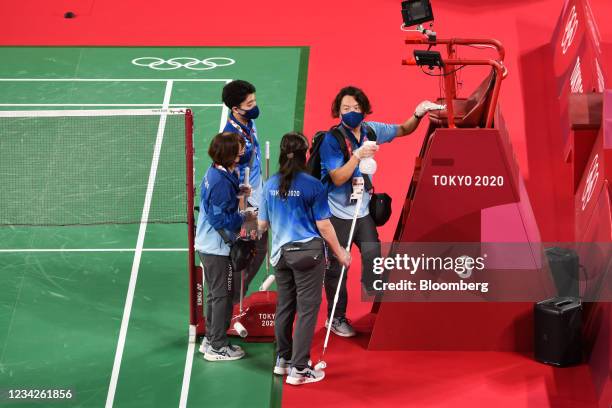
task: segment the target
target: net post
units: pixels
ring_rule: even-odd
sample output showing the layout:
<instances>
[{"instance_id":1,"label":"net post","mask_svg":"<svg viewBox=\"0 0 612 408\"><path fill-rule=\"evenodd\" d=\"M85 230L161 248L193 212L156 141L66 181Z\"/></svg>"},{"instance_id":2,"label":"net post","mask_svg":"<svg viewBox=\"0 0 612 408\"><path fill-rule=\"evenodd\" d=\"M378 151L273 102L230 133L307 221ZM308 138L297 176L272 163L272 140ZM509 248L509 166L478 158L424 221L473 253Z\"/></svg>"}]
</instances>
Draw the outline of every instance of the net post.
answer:
<instances>
[{"instance_id":1,"label":"net post","mask_svg":"<svg viewBox=\"0 0 612 408\"><path fill-rule=\"evenodd\" d=\"M194 210L194 193L195 195L194 183L195 171L193 163L194 152L193 143L193 117L191 109L187 109L185 113L185 143L186 165L186 176L187 204L186 213L188 228L188 255L189 291L190 326L194 327L198 327L198 310L197 312L198 299L202 298L198 292L202 290L198 282L197 269L195 263L195 233ZM194 334L190 333L190 337ZM198 334L196 329L196 336Z\"/></svg>"}]
</instances>

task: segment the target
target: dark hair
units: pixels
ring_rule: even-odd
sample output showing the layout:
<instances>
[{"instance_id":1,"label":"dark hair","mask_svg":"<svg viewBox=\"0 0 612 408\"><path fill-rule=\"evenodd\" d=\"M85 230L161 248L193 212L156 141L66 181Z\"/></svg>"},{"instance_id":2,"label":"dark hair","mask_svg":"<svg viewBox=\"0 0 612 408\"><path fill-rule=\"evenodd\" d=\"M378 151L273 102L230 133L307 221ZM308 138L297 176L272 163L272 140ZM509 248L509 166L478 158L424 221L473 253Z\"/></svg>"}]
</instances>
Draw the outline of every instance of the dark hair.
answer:
<instances>
[{"instance_id":1,"label":"dark hair","mask_svg":"<svg viewBox=\"0 0 612 408\"><path fill-rule=\"evenodd\" d=\"M359 88L352 86L348 86L341 89L337 95L332 103L331 111L332 117L337 118L340 116L340 110L341 102L344 96L353 96L356 100L364 114L372 114L371 105L368 98L364 92Z\"/></svg>"},{"instance_id":2,"label":"dark hair","mask_svg":"<svg viewBox=\"0 0 612 408\"><path fill-rule=\"evenodd\" d=\"M256 88L250 83L246 81L242 80L235 80L230 82L223 87L222 94L222 100L225 105L229 108L238 107L247 97L247 96L256 92Z\"/></svg>"},{"instance_id":3,"label":"dark hair","mask_svg":"<svg viewBox=\"0 0 612 408\"><path fill-rule=\"evenodd\" d=\"M245 142L241 136L235 133L229 132L223 132L214 136L209 147L208 153L215 164L228 168L232 166L235 162L235 160Z\"/></svg>"},{"instance_id":4,"label":"dark hair","mask_svg":"<svg viewBox=\"0 0 612 408\"><path fill-rule=\"evenodd\" d=\"M279 169L280 180L279 187L279 196L284 199L287 198L289 190L296 173L302 171L306 171L306 155L309 145L308 141L302 133L298 132L289 132L283 136L280 144Z\"/></svg>"}]
</instances>

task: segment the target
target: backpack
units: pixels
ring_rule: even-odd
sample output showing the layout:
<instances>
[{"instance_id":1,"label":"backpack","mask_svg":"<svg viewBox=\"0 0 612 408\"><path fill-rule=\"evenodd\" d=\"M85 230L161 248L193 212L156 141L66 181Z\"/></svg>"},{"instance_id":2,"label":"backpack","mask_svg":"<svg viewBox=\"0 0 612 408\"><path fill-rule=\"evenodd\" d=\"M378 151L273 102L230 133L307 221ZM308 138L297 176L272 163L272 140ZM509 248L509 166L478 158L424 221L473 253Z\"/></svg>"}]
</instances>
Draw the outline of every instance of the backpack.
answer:
<instances>
[{"instance_id":1,"label":"backpack","mask_svg":"<svg viewBox=\"0 0 612 408\"><path fill-rule=\"evenodd\" d=\"M321 179L321 168L320 147L327 133L331 133L336 139L342 151L345 164L350 158L345 136L340 126L334 126L328 131L319 131L314 135L309 152L309 157L307 163L308 172L315 178L322 181L326 181ZM366 132L367 140L376 141L376 135L373 129L367 124L363 122L363 128ZM327 179L330 176L326 176Z\"/></svg>"}]
</instances>

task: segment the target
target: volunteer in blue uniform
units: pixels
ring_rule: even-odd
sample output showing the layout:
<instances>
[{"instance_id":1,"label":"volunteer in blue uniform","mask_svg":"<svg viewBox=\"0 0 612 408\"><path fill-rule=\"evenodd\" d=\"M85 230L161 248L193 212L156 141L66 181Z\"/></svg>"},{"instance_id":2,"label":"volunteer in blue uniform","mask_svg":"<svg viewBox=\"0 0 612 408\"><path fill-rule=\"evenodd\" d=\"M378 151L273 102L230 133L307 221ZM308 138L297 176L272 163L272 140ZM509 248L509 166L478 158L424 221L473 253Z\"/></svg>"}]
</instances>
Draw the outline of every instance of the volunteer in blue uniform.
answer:
<instances>
[{"instance_id":1,"label":"volunteer in blue uniform","mask_svg":"<svg viewBox=\"0 0 612 408\"><path fill-rule=\"evenodd\" d=\"M353 178L362 177L359 167L361 159L373 157L378 149L378 145L390 142L396 137L410 134L416 129L423 116L431 110L438 110L445 107L428 101L420 103L412 116L400 125L368 121L364 121L366 115L372 113L371 105L365 93L359 88L349 86L340 90L332 104L332 116L341 120L337 127L342 131L350 157L347 162L337 139L329 132L325 135L320 148L321 170L321 178L328 189L328 200L332 215L331 220L342 246L347 245L356 202L351 199ZM373 259L380 256L380 243L375 224L369 213L371 191L365 191L358 215L354 233L353 241L361 251L362 269L362 284L367 291L372 290L373 274ZM331 332L344 337L350 337L356 334L346 317L346 311L348 299L346 287L346 272L341 283L338 303L332 323ZM330 314L341 271L339 263L332 260L330 269L325 276L325 288L328 305L328 318ZM366 144L368 132L374 132L376 145Z\"/></svg>"},{"instance_id":2,"label":"volunteer in blue uniform","mask_svg":"<svg viewBox=\"0 0 612 408\"><path fill-rule=\"evenodd\" d=\"M236 287L232 283L232 269L229 255L230 249L219 231L223 231L230 240L234 239L245 221L256 219L254 212L240 213L238 203L240 193L248 193L249 188L240 187L236 170L237 163L244 148L244 143L241 137L234 133L223 132L215 136L210 145L208 153L213 162L201 182L200 207L196 230L195 247L203 264L204 278L208 291L206 303L206 335L200 348L206 360L213 361L237 360L243 357L245 353L241 348L230 344L226 333L231 321L233 305L232 297Z\"/></svg>"},{"instance_id":3,"label":"volunteer in blue uniform","mask_svg":"<svg viewBox=\"0 0 612 408\"><path fill-rule=\"evenodd\" d=\"M238 164L239 174L239 183L250 184L252 191L248 199L249 206L259 209L263 185L261 154L261 150L255 122L260 113L256 98L256 88L249 82L242 80L234 80L224 86L222 93L222 101L230 110L224 131L239 134L245 142L245 152ZM258 271L266 255L268 244L268 234L264 233L256 242L256 251L252 261L245 271L244 293L246 293L250 283ZM248 166L250 170L249 183L244 181L245 170ZM235 280L238 288L240 284L240 271L236 271ZM236 291L234 295L234 303L238 303L240 291Z\"/></svg>"},{"instance_id":4,"label":"volunteer in blue uniform","mask_svg":"<svg viewBox=\"0 0 612 408\"><path fill-rule=\"evenodd\" d=\"M283 136L280 147L279 172L271 177L264 186L259 214L259 229L263 231L270 227L272 231L271 262L274 266L278 295L275 323L275 331L277 346L277 361L273 372L277 374L288 374L286 383L296 385L319 381L324 378L324 372L309 366L310 348L320 305L323 279L326 262L326 242L340 264L348 266L350 262L350 255L339 243L332 225L329 220L331 216L326 192L321 182L306 173L306 153L308 149L308 141L302 134L292 132ZM297 320L293 329L296 312Z\"/></svg>"}]
</instances>

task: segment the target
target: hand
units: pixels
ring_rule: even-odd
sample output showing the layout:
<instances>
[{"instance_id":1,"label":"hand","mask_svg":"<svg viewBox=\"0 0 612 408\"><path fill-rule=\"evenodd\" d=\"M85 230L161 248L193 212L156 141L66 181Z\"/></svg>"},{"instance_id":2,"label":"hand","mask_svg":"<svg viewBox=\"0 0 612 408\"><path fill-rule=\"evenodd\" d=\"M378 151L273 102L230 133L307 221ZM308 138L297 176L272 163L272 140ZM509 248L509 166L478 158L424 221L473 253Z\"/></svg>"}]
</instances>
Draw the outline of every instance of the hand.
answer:
<instances>
[{"instance_id":1,"label":"hand","mask_svg":"<svg viewBox=\"0 0 612 408\"><path fill-rule=\"evenodd\" d=\"M250 185L244 184L240 184L239 187L239 195L250 196L252 192L252 188Z\"/></svg>"},{"instance_id":2,"label":"hand","mask_svg":"<svg viewBox=\"0 0 612 408\"><path fill-rule=\"evenodd\" d=\"M335 255L337 256L336 257L341 266L343 266L347 268L350 266L351 261L351 257L350 252L349 252L344 248L340 248L340 253Z\"/></svg>"},{"instance_id":3,"label":"hand","mask_svg":"<svg viewBox=\"0 0 612 408\"><path fill-rule=\"evenodd\" d=\"M244 216L245 217L244 222L250 222L256 220L257 220L257 210L249 209L246 210L242 212Z\"/></svg>"},{"instance_id":4,"label":"hand","mask_svg":"<svg viewBox=\"0 0 612 408\"><path fill-rule=\"evenodd\" d=\"M446 105L442 105L431 102L432 101L425 101L421 102L416 108L414 114L414 116L418 118L419 119L423 117L424 115L433 110L442 110L446 109Z\"/></svg>"},{"instance_id":5,"label":"hand","mask_svg":"<svg viewBox=\"0 0 612 408\"><path fill-rule=\"evenodd\" d=\"M367 143L356 149L352 153L360 160L366 158L368 158L373 157L376 152L378 151L379 147L378 145L374 144Z\"/></svg>"}]
</instances>

